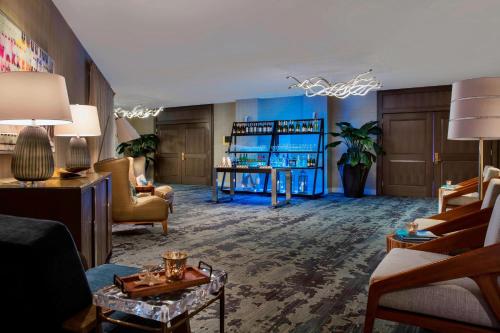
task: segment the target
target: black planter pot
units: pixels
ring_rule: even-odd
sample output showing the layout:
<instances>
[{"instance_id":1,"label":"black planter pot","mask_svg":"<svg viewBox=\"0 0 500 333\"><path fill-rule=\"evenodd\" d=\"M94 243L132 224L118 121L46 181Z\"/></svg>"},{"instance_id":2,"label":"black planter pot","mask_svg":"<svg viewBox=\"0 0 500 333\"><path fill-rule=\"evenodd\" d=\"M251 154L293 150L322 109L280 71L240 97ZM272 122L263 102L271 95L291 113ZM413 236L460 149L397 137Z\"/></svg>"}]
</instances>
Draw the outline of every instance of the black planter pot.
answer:
<instances>
[{"instance_id":1,"label":"black planter pot","mask_svg":"<svg viewBox=\"0 0 500 333\"><path fill-rule=\"evenodd\" d=\"M339 172L341 176L344 190L344 195L347 197L351 197L358 198L363 196L366 181L370 168L363 165L359 164L355 166L347 165L339 166Z\"/></svg>"}]
</instances>

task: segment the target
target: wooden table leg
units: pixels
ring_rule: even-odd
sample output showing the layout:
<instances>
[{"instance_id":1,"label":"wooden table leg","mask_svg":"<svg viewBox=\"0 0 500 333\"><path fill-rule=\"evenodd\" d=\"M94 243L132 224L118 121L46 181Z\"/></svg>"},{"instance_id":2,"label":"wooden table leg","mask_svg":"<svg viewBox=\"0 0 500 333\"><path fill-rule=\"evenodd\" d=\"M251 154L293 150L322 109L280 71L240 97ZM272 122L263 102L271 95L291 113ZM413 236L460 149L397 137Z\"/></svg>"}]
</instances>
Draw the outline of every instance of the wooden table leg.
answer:
<instances>
[{"instance_id":1,"label":"wooden table leg","mask_svg":"<svg viewBox=\"0 0 500 333\"><path fill-rule=\"evenodd\" d=\"M217 202L219 201L218 191L218 173L216 169L214 167L213 174L213 181L212 196L212 200L213 202Z\"/></svg>"}]
</instances>

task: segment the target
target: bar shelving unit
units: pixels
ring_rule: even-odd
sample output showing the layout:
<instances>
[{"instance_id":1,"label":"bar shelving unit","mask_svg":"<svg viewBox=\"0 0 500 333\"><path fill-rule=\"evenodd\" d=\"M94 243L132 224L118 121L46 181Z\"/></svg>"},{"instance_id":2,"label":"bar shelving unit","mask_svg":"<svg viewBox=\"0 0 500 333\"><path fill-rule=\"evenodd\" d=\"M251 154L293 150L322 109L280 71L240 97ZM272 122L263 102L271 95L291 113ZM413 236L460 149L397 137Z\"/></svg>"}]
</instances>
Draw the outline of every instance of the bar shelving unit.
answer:
<instances>
[{"instance_id":1,"label":"bar shelving unit","mask_svg":"<svg viewBox=\"0 0 500 333\"><path fill-rule=\"evenodd\" d=\"M232 160L236 160L241 156L245 154L257 154L262 156L261 165L271 166L271 159L273 154L282 155L301 155L308 154L314 158L314 164L310 166L298 166L282 165L292 169L292 182L299 177L299 172L294 172L293 170L308 172L308 185L306 191L293 191L291 195L304 197L315 198L322 196L324 192L325 162L324 152L324 119L296 119L285 121L289 124L293 124L294 128L299 124L299 130L290 131L282 129L284 120L239 122L234 122L232 127L229 146L226 153ZM279 146L280 140L286 136L290 136L289 141L291 142L296 141L295 137L302 136L307 136L309 141L315 143L315 150L273 150L273 147ZM237 150L233 148L238 145L238 139L243 137L268 137L268 143L260 146L266 146L266 150ZM237 189L236 192L266 194L270 194L268 186L269 182L268 175L266 175L262 189L258 191L254 189ZM225 172L220 187L222 191L228 192L228 189L224 186L226 178ZM312 184L309 184L309 174L311 172ZM259 127L266 129L259 132ZM307 126L312 123L313 129ZM241 174L245 171L239 171ZM304 131L304 124L306 127Z\"/></svg>"}]
</instances>

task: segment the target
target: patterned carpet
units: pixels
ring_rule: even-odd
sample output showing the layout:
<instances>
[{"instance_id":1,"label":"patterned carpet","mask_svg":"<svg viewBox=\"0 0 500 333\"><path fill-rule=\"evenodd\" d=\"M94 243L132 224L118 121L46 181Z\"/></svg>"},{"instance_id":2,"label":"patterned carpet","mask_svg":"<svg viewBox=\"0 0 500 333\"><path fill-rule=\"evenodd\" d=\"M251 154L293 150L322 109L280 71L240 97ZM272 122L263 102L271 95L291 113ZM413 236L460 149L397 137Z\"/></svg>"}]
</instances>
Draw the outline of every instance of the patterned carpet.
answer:
<instances>
[{"instance_id":1,"label":"patterned carpet","mask_svg":"<svg viewBox=\"0 0 500 333\"><path fill-rule=\"evenodd\" d=\"M113 234L113 253L112 262L137 266L150 262L160 263L160 254L167 249L182 249L190 252L192 265L201 259L230 274L226 292L226 330L233 332L361 332L367 296L367 284L370 274L385 254L385 235L398 226L415 218L435 213L437 204L435 200L391 197L367 197L352 200L339 195L329 195L317 200L293 199L291 205L277 209L269 208L270 197L246 195L237 196L233 202L214 204L209 201L210 191L208 187L190 186L175 186L175 212L169 218L169 235L161 235L161 226L115 226ZM217 305L199 314L191 324L194 332L218 332ZM407 333L424 332L417 329L377 320L376 332Z\"/></svg>"}]
</instances>

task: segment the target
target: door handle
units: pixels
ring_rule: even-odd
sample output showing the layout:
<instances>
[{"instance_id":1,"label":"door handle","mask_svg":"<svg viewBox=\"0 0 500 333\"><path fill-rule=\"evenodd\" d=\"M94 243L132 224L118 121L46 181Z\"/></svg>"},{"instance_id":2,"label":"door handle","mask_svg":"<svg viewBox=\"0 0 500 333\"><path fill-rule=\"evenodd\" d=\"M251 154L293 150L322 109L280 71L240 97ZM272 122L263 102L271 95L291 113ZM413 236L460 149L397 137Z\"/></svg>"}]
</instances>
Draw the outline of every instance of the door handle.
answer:
<instances>
[{"instance_id":1,"label":"door handle","mask_svg":"<svg viewBox=\"0 0 500 333\"><path fill-rule=\"evenodd\" d=\"M441 162L440 154L437 152L435 152L434 155L434 164L437 164Z\"/></svg>"},{"instance_id":2,"label":"door handle","mask_svg":"<svg viewBox=\"0 0 500 333\"><path fill-rule=\"evenodd\" d=\"M181 154L181 160L184 161L185 159L185 154L183 151Z\"/></svg>"}]
</instances>

